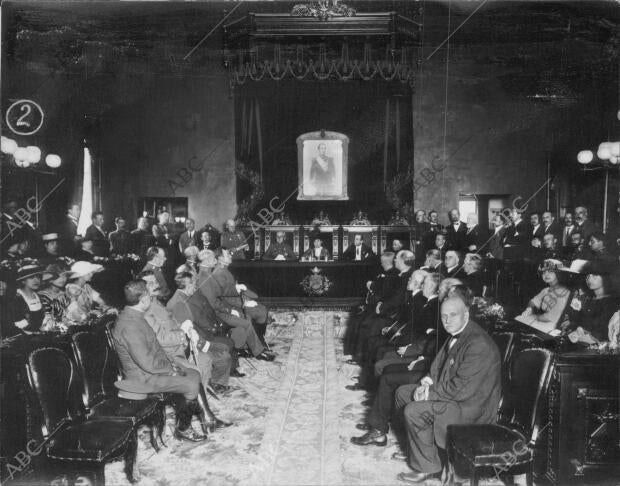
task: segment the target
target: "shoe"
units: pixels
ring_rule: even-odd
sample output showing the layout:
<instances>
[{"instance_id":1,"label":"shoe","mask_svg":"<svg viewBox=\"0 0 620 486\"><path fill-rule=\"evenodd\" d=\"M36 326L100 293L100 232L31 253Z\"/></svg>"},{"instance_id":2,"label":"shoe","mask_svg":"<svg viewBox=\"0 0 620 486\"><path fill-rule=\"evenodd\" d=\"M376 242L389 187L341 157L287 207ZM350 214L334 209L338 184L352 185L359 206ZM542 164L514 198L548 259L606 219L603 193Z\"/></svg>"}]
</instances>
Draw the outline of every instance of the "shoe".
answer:
<instances>
[{"instance_id":1,"label":"shoe","mask_svg":"<svg viewBox=\"0 0 620 486\"><path fill-rule=\"evenodd\" d=\"M177 427L174 432L174 437L179 440L194 442L201 442L207 440L207 436L202 434L197 433L191 426L186 429L182 431Z\"/></svg>"},{"instance_id":2,"label":"shoe","mask_svg":"<svg viewBox=\"0 0 620 486\"><path fill-rule=\"evenodd\" d=\"M243 349L237 349L237 354L239 358L249 358L253 357L251 353L246 349L245 348Z\"/></svg>"},{"instance_id":3,"label":"shoe","mask_svg":"<svg viewBox=\"0 0 620 486\"><path fill-rule=\"evenodd\" d=\"M205 425L208 429L211 432L234 425L230 422L226 422L218 418L215 418L215 421L211 421L206 423Z\"/></svg>"},{"instance_id":4,"label":"shoe","mask_svg":"<svg viewBox=\"0 0 620 486\"><path fill-rule=\"evenodd\" d=\"M382 447L387 446L387 436L378 430L372 429L367 432L367 433L360 437L352 437L350 440L353 444L362 446L371 445L376 445Z\"/></svg>"},{"instance_id":5,"label":"shoe","mask_svg":"<svg viewBox=\"0 0 620 486\"><path fill-rule=\"evenodd\" d=\"M365 423L359 423L355 425L358 430L368 431L372 429L372 428L369 424Z\"/></svg>"},{"instance_id":6,"label":"shoe","mask_svg":"<svg viewBox=\"0 0 620 486\"><path fill-rule=\"evenodd\" d=\"M365 389L366 388L359 383L355 383L357 384L347 385L344 387L348 390L354 391L365 390Z\"/></svg>"},{"instance_id":7,"label":"shoe","mask_svg":"<svg viewBox=\"0 0 620 486\"><path fill-rule=\"evenodd\" d=\"M404 482L411 484L419 484L424 482L430 479L439 478L441 477L441 471L434 473L423 473L414 471L410 471L412 472L401 473L397 475L397 479Z\"/></svg>"},{"instance_id":8,"label":"shoe","mask_svg":"<svg viewBox=\"0 0 620 486\"><path fill-rule=\"evenodd\" d=\"M274 361L275 357L276 356L272 354L265 351L263 351L258 355L254 357L259 360L270 361Z\"/></svg>"},{"instance_id":9,"label":"shoe","mask_svg":"<svg viewBox=\"0 0 620 486\"><path fill-rule=\"evenodd\" d=\"M222 384L217 383L212 385L213 390L218 393L225 393L230 391L231 389L231 387L226 385L222 385Z\"/></svg>"},{"instance_id":10,"label":"shoe","mask_svg":"<svg viewBox=\"0 0 620 486\"><path fill-rule=\"evenodd\" d=\"M397 461L405 461L407 460L407 456L405 453L398 451L399 452L395 452L391 455L391 459Z\"/></svg>"},{"instance_id":11,"label":"shoe","mask_svg":"<svg viewBox=\"0 0 620 486\"><path fill-rule=\"evenodd\" d=\"M246 374L241 372L237 369L233 369L230 374L230 377L241 378L246 376Z\"/></svg>"}]
</instances>

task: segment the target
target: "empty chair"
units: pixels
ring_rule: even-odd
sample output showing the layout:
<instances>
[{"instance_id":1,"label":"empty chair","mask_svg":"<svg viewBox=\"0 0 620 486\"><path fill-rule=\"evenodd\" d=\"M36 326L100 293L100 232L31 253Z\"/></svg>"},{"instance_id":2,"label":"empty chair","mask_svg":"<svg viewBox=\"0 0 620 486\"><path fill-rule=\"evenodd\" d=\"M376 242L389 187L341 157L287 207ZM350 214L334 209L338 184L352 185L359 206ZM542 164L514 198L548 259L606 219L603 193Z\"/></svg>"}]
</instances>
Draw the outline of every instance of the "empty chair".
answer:
<instances>
[{"instance_id":1,"label":"empty chair","mask_svg":"<svg viewBox=\"0 0 620 486\"><path fill-rule=\"evenodd\" d=\"M69 357L62 350L55 348L42 348L31 352L27 365L28 379L41 407L44 423L42 432L45 440L45 456L54 468L67 469L74 471L94 470L96 483L104 484L104 464L117 460L123 459L126 476L130 482L134 483L133 470L136 458L137 440L136 428L130 418L88 418L78 395L75 391L81 387L80 380Z\"/></svg>"}]
</instances>

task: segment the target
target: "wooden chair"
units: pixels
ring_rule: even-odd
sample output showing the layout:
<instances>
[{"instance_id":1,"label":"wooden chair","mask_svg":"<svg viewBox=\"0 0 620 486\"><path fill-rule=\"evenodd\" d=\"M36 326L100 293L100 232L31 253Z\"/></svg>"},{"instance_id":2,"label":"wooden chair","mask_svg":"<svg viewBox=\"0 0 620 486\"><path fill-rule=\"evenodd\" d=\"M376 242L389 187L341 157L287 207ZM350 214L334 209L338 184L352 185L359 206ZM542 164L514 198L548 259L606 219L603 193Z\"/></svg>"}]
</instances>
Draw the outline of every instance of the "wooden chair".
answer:
<instances>
[{"instance_id":1,"label":"wooden chair","mask_svg":"<svg viewBox=\"0 0 620 486\"><path fill-rule=\"evenodd\" d=\"M489 472L495 475L517 475L525 473L528 486L533 486L533 453L539 433L540 406L545 399L552 371L553 353L547 349L531 348L520 351L511 362L508 388L504 391L499 411L497 424L470 424L449 425L447 430L446 447L449 464L449 484L454 484L454 474L469 470L471 486L477 486L481 472Z\"/></svg>"},{"instance_id":2,"label":"wooden chair","mask_svg":"<svg viewBox=\"0 0 620 486\"><path fill-rule=\"evenodd\" d=\"M90 470L94 471L96 484L105 484L104 471L105 464L117 460L123 459L126 476L131 483L135 482L133 473L137 449L137 434L132 420L125 418L110 418L88 417L75 389L81 387L80 379L72 362L65 352L57 348L41 348L31 353L26 366L29 382L40 405L44 421L42 429L44 441L45 457L55 469L68 469L72 472Z\"/></svg>"}]
</instances>

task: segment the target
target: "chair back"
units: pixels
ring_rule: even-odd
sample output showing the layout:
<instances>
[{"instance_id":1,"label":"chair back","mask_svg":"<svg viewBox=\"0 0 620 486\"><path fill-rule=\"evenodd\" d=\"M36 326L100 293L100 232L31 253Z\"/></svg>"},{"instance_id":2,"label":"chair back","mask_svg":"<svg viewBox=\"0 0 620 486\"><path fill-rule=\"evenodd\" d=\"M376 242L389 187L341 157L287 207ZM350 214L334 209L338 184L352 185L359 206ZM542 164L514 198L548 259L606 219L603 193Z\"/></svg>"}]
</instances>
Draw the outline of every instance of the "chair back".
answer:
<instances>
[{"instance_id":1,"label":"chair back","mask_svg":"<svg viewBox=\"0 0 620 486\"><path fill-rule=\"evenodd\" d=\"M63 423L85 415L84 409L77 393L77 385L79 385L79 379L75 374L74 366L65 352L57 348L46 347L35 350L29 356L26 367L29 382L37 397L43 414L44 426L43 434L46 438L51 432Z\"/></svg>"},{"instance_id":2,"label":"chair back","mask_svg":"<svg viewBox=\"0 0 620 486\"><path fill-rule=\"evenodd\" d=\"M508 384L504 391L502 404L498 421L519 430L531 443L535 442L538 434L538 426L539 410L545 399L551 376L554 355L551 350L540 348L528 348L518 352L512 359Z\"/></svg>"},{"instance_id":3,"label":"chair back","mask_svg":"<svg viewBox=\"0 0 620 486\"><path fill-rule=\"evenodd\" d=\"M492 333L491 336L495 342L499 349L502 360L502 368L506 367L509 362L512 353L514 348L515 334L510 332L498 332L496 333Z\"/></svg>"},{"instance_id":4,"label":"chair back","mask_svg":"<svg viewBox=\"0 0 620 486\"><path fill-rule=\"evenodd\" d=\"M90 408L105 398L116 395L114 384L118 376L118 370L115 357L109 346L104 332L93 330L89 332L82 332L72 335L72 346L76 361L84 386L82 396L85 407Z\"/></svg>"}]
</instances>

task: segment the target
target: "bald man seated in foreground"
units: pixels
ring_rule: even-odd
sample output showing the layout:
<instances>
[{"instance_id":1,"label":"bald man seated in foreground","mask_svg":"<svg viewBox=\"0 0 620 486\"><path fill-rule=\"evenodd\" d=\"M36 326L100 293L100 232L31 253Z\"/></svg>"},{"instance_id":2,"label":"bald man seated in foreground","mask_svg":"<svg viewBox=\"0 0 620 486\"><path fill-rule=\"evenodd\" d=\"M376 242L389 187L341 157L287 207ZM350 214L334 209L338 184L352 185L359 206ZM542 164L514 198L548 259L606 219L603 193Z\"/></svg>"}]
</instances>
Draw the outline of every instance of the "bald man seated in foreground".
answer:
<instances>
[{"instance_id":1,"label":"bald man seated in foreground","mask_svg":"<svg viewBox=\"0 0 620 486\"><path fill-rule=\"evenodd\" d=\"M501 362L499 350L491 337L479 326L469 319L470 298L455 292L441 303L441 318L444 328L450 335L432 363L430 373L421 380L419 384L400 386L396 393L396 407L403 408L408 442L408 453L406 458L412 471L398 474L398 479L406 483L417 484L441 476L442 464L439 451L445 449L447 426L451 424L487 424L495 422L501 393Z\"/></svg>"}]
</instances>

